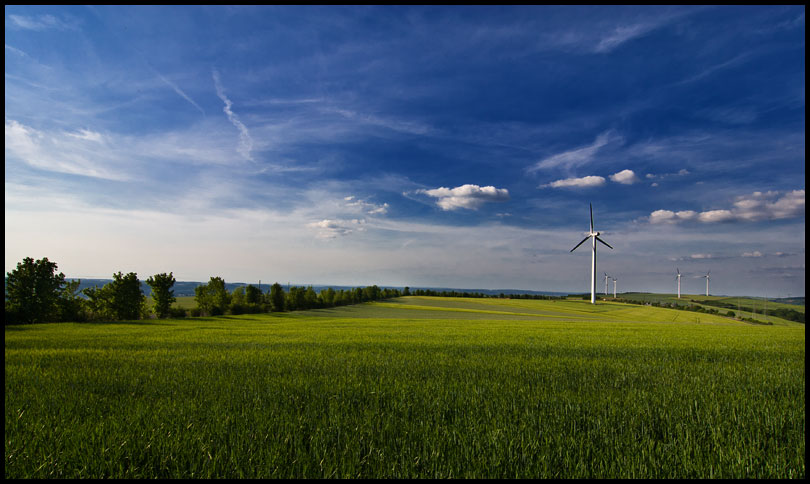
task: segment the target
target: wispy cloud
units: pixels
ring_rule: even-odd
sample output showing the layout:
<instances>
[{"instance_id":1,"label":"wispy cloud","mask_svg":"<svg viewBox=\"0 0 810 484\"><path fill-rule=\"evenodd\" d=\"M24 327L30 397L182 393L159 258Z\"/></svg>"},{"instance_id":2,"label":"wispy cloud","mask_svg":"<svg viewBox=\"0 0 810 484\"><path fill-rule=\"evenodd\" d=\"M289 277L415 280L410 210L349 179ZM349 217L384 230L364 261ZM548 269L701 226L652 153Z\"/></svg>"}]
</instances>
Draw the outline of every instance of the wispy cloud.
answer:
<instances>
[{"instance_id":1,"label":"wispy cloud","mask_svg":"<svg viewBox=\"0 0 810 484\"><path fill-rule=\"evenodd\" d=\"M74 19L64 19L48 14L43 15L31 16L8 15L14 26L28 30L40 31L53 29L60 30L79 30L79 23Z\"/></svg>"},{"instance_id":2,"label":"wispy cloud","mask_svg":"<svg viewBox=\"0 0 810 484\"><path fill-rule=\"evenodd\" d=\"M625 26L618 26L611 32L599 40L594 49L595 52L602 53L609 52L615 49L624 43L631 40L644 35L659 26L655 24L648 23L644 24L637 24Z\"/></svg>"},{"instance_id":3,"label":"wispy cloud","mask_svg":"<svg viewBox=\"0 0 810 484\"><path fill-rule=\"evenodd\" d=\"M323 239L334 239L338 237L346 236L354 232L361 231L365 231L365 220L361 219L341 220L343 219L326 219L306 225L310 228L316 230L316 237Z\"/></svg>"},{"instance_id":4,"label":"wispy cloud","mask_svg":"<svg viewBox=\"0 0 810 484\"><path fill-rule=\"evenodd\" d=\"M460 208L475 210L487 202L503 202L509 200L509 193L507 189L501 189L490 186L481 187L473 184L466 184L452 189L443 187L432 189L426 189L417 190L417 193L422 193L432 197L437 198L436 202L439 207L446 211L454 210Z\"/></svg>"},{"instance_id":5,"label":"wispy cloud","mask_svg":"<svg viewBox=\"0 0 810 484\"><path fill-rule=\"evenodd\" d=\"M111 169L115 164L110 161L118 157L113 155L100 162L97 153L98 143L102 141L101 134L86 130L70 133L46 133L13 120L5 120L5 153L7 158L17 159L30 166L47 171L112 180L129 180L129 176L122 172ZM87 146L88 141L93 146Z\"/></svg>"},{"instance_id":6,"label":"wispy cloud","mask_svg":"<svg viewBox=\"0 0 810 484\"><path fill-rule=\"evenodd\" d=\"M730 209L719 209L697 212L688 210L675 212L670 210L657 210L651 213L648 219L651 224L669 224L695 220L705 223L734 222L784 219L802 216L805 211L805 190L794 190L784 194L775 191L765 192L755 192L751 195L737 197Z\"/></svg>"},{"instance_id":7,"label":"wispy cloud","mask_svg":"<svg viewBox=\"0 0 810 484\"><path fill-rule=\"evenodd\" d=\"M253 160L251 153L253 145L253 141L247 128L239 119L235 113L231 109L232 103L226 95L221 83L218 71L213 70L213 78L218 96L225 104L223 110L230 121L240 131L240 141L237 150L242 156L249 160Z\"/></svg>"},{"instance_id":8,"label":"wispy cloud","mask_svg":"<svg viewBox=\"0 0 810 484\"><path fill-rule=\"evenodd\" d=\"M619 142L623 139L612 131L606 131L597 136L593 143L589 145L560 153L544 159L532 166L527 171L530 173L540 170L556 168L572 169L572 168L590 163L594 158L600 149L612 142Z\"/></svg>"},{"instance_id":9,"label":"wispy cloud","mask_svg":"<svg viewBox=\"0 0 810 484\"><path fill-rule=\"evenodd\" d=\"M344 198L346 206L351 209L363 212L369 215L383 215L387 213L389 206L388 202L381 205L376 204L359 199L354 196L348 196Z\"/></svg>"}]
</instances>

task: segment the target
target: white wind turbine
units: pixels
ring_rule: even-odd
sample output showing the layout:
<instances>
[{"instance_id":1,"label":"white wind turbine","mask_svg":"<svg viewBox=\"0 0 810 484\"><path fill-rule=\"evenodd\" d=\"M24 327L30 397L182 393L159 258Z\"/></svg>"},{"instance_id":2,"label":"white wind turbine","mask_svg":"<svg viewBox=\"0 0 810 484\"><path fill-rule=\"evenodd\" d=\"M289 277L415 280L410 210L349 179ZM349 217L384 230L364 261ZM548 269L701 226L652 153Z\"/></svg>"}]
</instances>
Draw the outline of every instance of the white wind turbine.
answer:
<instances>
[{"instance_id":1,"label":"white wind turbine","mask_svg":"<svg viewBox=\"0 0 810 484\"><path fill-rule=\"evenodd\" d=\"M616 297L616 285L617 279L615 278L613 278L614 292L614 300Z\"/></svg>"},{"instance_id":2,"label":"white wind turbine","mask_svg":"<svg viewBox=\"0 0 810 484\"><path fill-rule=\"evenodd\" d=\"M709 291L710 269L705 276L701 276L705 278L706 278L706 296L709 296Z\"/></svg>"},{"instance_id":3,"label":"white wind turbine","mask_svg":"<svg viewBox=\"0 0 810 484\"><path fill-rule=\"evenodd\" d=\"M591 303L595 305L596 269L596 242L597 240L612 249L614 249L611 246L599 238L600 232L594 232L593 221L592 206L590 203L590 231L586 237L569 252L572 252L590 238L592 238L592 250L591 285Z\"/></svg>"},{"instance_id":4,"label":"white wind turbine","mask_svg":"<svg viewBox=\"0 0 810 484\"><path fill-rule=\"evenodd\" d=\"M605 274L604 272L605 280L605 296L609 295L608 294L608 281L609 277L606 272Z\"/></svg>"},{"instance_id":5,"label":"white wind turbine","mask_svg":"<svg viewBox=\"0 0 810 484\"><path fill-rule=\"evenodd\" d=\"M681 275L678 268L676 268L677 273L678 289L678 297L680 300L681 296Z\"/></svg>"}]
</instances>

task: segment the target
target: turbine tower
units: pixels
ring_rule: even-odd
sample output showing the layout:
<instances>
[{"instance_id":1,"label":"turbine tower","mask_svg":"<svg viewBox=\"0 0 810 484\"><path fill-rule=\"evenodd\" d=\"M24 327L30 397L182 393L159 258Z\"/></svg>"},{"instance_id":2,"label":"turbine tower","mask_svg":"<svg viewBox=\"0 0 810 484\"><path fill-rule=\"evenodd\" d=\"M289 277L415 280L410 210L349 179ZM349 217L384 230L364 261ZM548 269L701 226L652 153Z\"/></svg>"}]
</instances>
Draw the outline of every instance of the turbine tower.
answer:
<instances>
[{"instance_id":1,"label":"turbine tower","mask_svg":"<svg viewBox=\"0 0 810 484\"><path fill-rule=\"evenodd\" d=\"M680 282L681 275L678 268L676 268L677 274L676 279L677 277L678 287L678 297L680 300L681 296L681 280Z\"/></svg>"},{"instance_id":2,"label":"turbine tower","mask_svg":"<svg viewBox=\"0 0 810 484\"><path fill-rule=\"evenodd\" d=\"M591 303L595 305L596 277L596 242L597 240L613 250L611 246L599 238L600 232L594 231L593 221L592 206L590 203L590 231L586 237L569 252L572 252L590 238L592 239L592 253L591 276Z\"/></svg>"},{"instance_id":3,"label":"turbine tower","mask_svg":"<svg viewBox=\"0 0 810 484\"><path fill-rule=\"evenodd\" d=\"M706 296L709 296L709 282L710 276L709 277L710 271L710 269L705 276L701 276L705 278L706 278Z\"/></svg>"},{"instance_id":4,"label":"turbine tower","mask_svg":"<svg viewBox=\"0 0 810 484\"><path fill-rule=\"evenodd\" d=\"M604 272L605 280L605 296L609 295L608 294L608 282L609 276L605 273Z\"/></svg>"},{"instance_id":5,"label":"turbine tower","mask_svg":"<svg viewBox=\"0 0 810 484\"><path fill-rule=\"evenodd\" d=\"M617 279L615 278L613 278L614 292L614 299L616 299L616 285Z\"/></svg>"}]
</instances>

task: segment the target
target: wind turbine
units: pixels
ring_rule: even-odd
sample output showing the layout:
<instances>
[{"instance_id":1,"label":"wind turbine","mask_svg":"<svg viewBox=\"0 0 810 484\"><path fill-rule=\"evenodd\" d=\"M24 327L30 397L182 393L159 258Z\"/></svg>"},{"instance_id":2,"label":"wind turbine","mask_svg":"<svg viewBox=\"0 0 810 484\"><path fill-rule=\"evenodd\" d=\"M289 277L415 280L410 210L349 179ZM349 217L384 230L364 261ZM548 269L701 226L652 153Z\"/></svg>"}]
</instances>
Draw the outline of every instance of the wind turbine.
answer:
<instances>
[{"instance_id":1,"label":"wind turbine","mask_svg":"<svg viewBox=\"0 0 810 484\"><path fill-rule=\"evenodd\" d=\"M681 296L681 280L680 282L681 275L678 268L676 268L677 273L678 289L678 297L680 300Z\"/></svg>"},{"instance_id":2,"label":"wind turbine","mask_svg":"<svg viewBox=\"0 0 810 484\"><path fill-rule=\"evenodd\" d=\"M614 292L614 300L616 297L616 285L617 279L615 278L613 278Z\"/></svg>"},{"instance_id":3,"label":"wind turbine","mask_svg":"<svg viewBox=\"0 0 810 484\"><path fill-rule=\"evenodd\" d=\"M706 296L709 296L709 282L710 278L709 273L710 275L710 269L707 273L707 275L701 277L707 278L706 279Z\"/></svg>"},{"instance_id":4,"label":"wind turbine","mask_svg":"<svg viewBox=\"0 0 810 484\"><path fill-rule=\"evenodd\" d=\"M605 280L605 296L609 295L608 294L608 282L609 276L605 273L604 272Z\"/></svg>"},{"instance_id":5,"label":"wind turbine","mask_svg":"<svg viewBox=\"0 0 810 484\"><path fill-rule=\"evenodd\" d=\"M596 242L597 240L612 249L614 249L611 246L599 238L600 232L594 232L593 221L592 204L589 204L590 210L590 231L586 237L569 252L572 252L590 238L592 239L592 248L591 295L591 303L595 305L596 269Z\"/></svg>"}]
</instances>

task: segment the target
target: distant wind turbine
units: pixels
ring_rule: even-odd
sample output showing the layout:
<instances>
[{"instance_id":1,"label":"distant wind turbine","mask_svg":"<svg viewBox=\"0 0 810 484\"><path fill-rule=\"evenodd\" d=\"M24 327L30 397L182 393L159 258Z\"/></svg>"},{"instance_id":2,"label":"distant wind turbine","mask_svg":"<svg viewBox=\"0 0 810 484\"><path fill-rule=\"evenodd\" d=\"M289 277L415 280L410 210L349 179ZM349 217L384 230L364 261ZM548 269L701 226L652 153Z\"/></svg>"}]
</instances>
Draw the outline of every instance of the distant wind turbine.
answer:
<instances>
[{"instance_id":1,"label":"distant wind turbine","mask_svg":"<svg viewBox=\"0 0 810 484\"><path fill-rule=\"evenodd\" d=\"M591 287L591 303L595 305L596 269L596 242L597 240L613 250L611 246L599 238L600 232L595 232L594 229L592 208L592 204L589 204L590 210L590 231L586 237L569 252L572 252L590 238L592 239L592 254Z\"/></svg>"},{"instance_id":2,"label":"distant wind turbine","mask_svg":"<svg viewBox=\"0 0 810 484\"><path fill-rule=\"evenodd\" d=\"M605 296L609 295L608 294L608 282L609 276L605 273L604 272L605 280Z\"/></svg>"},{"instance_id":3,"label":"distant wind turbine","mask_svg":"<svg viewBox=\"0 0 810 484\"><path fill-rule=\"evenodd\" d=\"M617 279L615 278L613 278L614 292L614 300L616 297L616 285Z\"/></svg>"},{"instance_id":4,"label":"distant wind turbine","mask_svg":"<svg viewBox=\"0 0 810 484\"><path fill-rule=\"evenodd\" d=\"M701 276L705 278L706 278L706 296L709 296L709 287L710 273L710 269L705 276Z\"/></svg>"},{"instance_id":5,"label":"distant wind turbine","mask_svg":"<svg viewBox=\"0 0 810 484\"><path fill-rule=\"evenodd\" d=\"M681 275L678 268L676 268L677 273L678 291L678 297L680 300L681 296Z\"/></svg>"}]
</instances>

